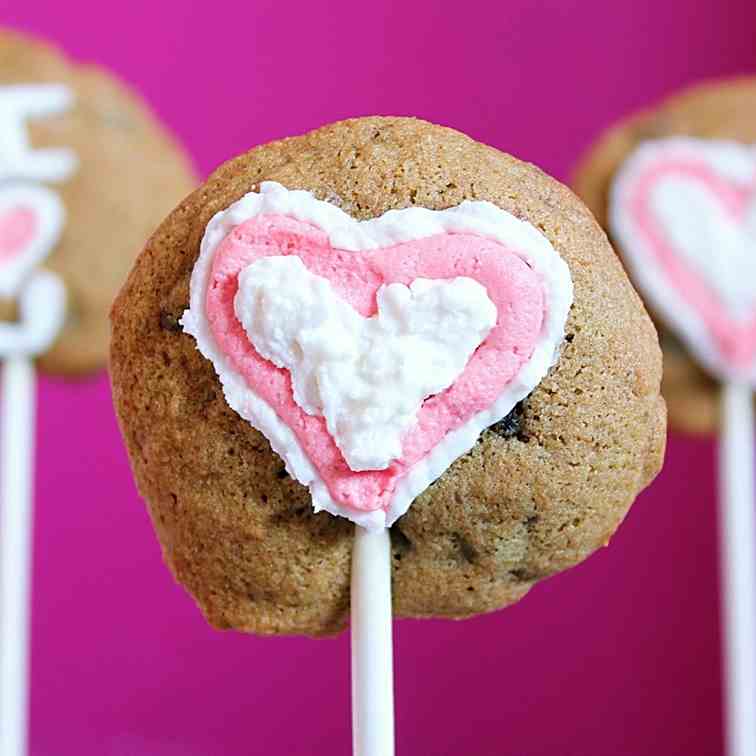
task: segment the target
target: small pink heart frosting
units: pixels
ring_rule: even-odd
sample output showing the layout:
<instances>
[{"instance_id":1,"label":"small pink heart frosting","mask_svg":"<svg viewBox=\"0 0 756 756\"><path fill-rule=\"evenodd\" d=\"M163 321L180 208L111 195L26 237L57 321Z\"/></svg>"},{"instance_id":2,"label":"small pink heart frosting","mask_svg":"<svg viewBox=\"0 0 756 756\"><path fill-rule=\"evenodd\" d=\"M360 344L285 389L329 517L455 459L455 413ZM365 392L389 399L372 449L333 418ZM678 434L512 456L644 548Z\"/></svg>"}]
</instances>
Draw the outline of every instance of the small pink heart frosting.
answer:
<instances>
[{"instance_id":1,"label":"small pink heart frosting","mask_svg":"<svg viewBox=\"0 0 756 756\"><path fill-rule=\"evenodd\" d=\"M32 208L21 206L9 209L0 215L0 264L17 256L22 255L34 237L38 226L36 214Z\"/></svg>"},{"instance_id":2,"label":"small pink heart frosting","mask_svg":"<svg viewBox=\"0 0 756 756\"><path fill-rule=\"evenodd\" d=\"M186 331L194 335L202 352L214 362L230 405L266 434L295 477L310 486L315 505L371 526L389 524L407 508L413 498L474 442L481 430L502 417L539 382L555 358L572 296L568 269L545 238L529 226L485 202L435 213L415 208L361 223L304 192L291 192L275 184L263 184L260 195L249 195L210 222L192 278L191 304L182 321ZM375 315L378 288L391 283L411 284L418 278L447 280L468 276L484 286L497 311L497 322L451 386L421 403L416 422L403 437L402 454L385 469L356 472L349 468L321 416L306 413L295 401L290 373L262 357L253 346L233 307L240 273L261 258L296 255L310 272L327 280L335 292L364 317Z\"/></svg>"},{"instance_id":3,"label":"small pink heart frosting","mask_svg":"<svg viewBox=\"0 0 756 756\"><path fill-rule=\"evenodd\" d=\"M708 368L721 377L756 382L756 148L736 143L675 138L642 144L616 175L610 198L610 226L634 277L656 310L667 320Z\"/></svg>"},{"instance_id":4,"label":"small pink heart frosting","mask_svg":"<svg viewBox=\"0 0 756 756\"><path fill-rule=\"evenodd\" d=\"M63 206L57 195L46 187L22 183L12 184L0 187L0 296L13 297L17 295L29 275L51 252L60 234L64 218Z\"/></svg>"},{"instance_id":5,"label":"small pink heart frosting","mask_svg":"<svg viewBox=\"0 0 756 756\"><path fill-rule=\"evenodd\" d=\"M18 355L35 356L47 350L57 336L64 321L66 297L62 282L57 275L49 271L38 270L37 267L51 252L59 236L64 216L62 205L56 194L44 187L24 184L10 184L0 188L0 296L15 297L18 309L18 321L0 323L0 356Z\"/></svg>"}]
</instances>

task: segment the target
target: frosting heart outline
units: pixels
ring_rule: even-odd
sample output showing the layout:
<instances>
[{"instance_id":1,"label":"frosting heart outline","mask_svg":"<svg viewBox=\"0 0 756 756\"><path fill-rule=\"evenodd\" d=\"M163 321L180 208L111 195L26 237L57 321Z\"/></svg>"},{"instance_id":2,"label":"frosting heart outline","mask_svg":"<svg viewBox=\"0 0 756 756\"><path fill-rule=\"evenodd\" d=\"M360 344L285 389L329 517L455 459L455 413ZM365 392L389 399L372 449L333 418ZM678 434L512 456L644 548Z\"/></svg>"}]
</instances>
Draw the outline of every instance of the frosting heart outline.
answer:
<instances>
[{"instance_id":1,"label":"frosting heart outline","mask_svg":"<svg viewBox=\"0 0 756 756\"><path fill-rule=\"evenodd\" d=\"M354 472L385 469L402 455L403 436L416 421L419 409L426 399L447 389L461 374L472 355L496 324L498 314L484 287L473 279L460 277L450 280L415 279L409 286L396 282L379 287L376 295L377 313L365 317L336 292L328 279L310 272L298 255L265 256L240 271L233 308L253 347L262 357L289 372L294 400L307 414L321 416L349 468Z\"/></svg>"},{"instance_id":2,"label":"frosting heart outline","mask_svg":"<svg viewBox=\"0 0 756 756\"><path fill-rule=\"evenodd\" d=\"M624 258L634 278L651 303L710 371L723 378L756 383L756 147L723 141L676 137L643 143L621 166L610 189L609 218L611 232L622 248Z\"/></svg>"},{"instance_id":3,"label":"frosting heart outline","mask_svg":"<svg viewBox=\"0 0 756 756\"><path fill-rule=\"evenodd\" d=\"M208 224L191 278L189 307L181 320L185 331L195 337L200 352L212 361L230 407L267 436L273 450L283 457L290 474L310 488L314 507L345 516L366 527L384 527L403 514L414 499L459 456L471 448L481 431L503 417L540 382L556 359L573 295L569 269L545 237L530 225L487 202L467 202L440 212L416 208L390 211L379 218L361 222L304 191L292 191L272 182L263 182L258 193L250 193L214 217ZM519 334L507 332L505 314L527 312L527 303L510 302L498 309L501 321L477 350L459 379L446 392L429 398L421 407L415 441L426 442L427 420L462 401L469 412L433 425L430 445L408 443L404 459L388 471L352 473L324 481L322 460L307 453L306 445L322 437L323 420L304 414L286 416L293 404L290 376L257 355L228 302L234 300L239 272L256 257L287 252L302 257L309 270L319 273L318 266L331 270L352 266L340 294L365 315L375 310L375 292L381 283L413 281L416 277L449 278L470 272L481 281L481 268L512 276L514 270L538 280L544 294L531 353L518 355L516 348L506 353L515 369L500 387L502 343L512 346ZM482 384L469 381L471 374L483 379L483 390L499 392L481 408L474 393ZM350 491L366 484L376 495L367 503L349 499ZM292 244L291 228L276 241L272 222L296 227L299 241ZM355 286L357 268L362 278L376 276L375 286ZM430 275L419 265L408 268L414 246ZM307 256L306 244L327 241L327 247ZM455 254L438 253L443 244L457 245ZM225 246L242 252L243 259L222 252ZM278 394L270 394L270 384L278 381ZM267 369L265 382L255 370Z\"/></svg>"}]
</instances>

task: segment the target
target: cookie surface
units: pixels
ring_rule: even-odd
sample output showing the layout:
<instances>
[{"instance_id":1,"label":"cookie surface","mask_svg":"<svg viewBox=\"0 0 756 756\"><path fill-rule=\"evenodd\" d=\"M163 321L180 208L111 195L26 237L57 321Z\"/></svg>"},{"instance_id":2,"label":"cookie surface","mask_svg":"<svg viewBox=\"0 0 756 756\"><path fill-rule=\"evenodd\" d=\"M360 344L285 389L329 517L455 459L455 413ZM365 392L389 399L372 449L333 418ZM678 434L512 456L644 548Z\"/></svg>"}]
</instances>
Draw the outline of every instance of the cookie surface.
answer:
<instances>
[{"instance_id":1,"label":"cookie surface","mask_svg":"<svg viewBox=\"0 0 756 756\"><path fill-rule=\"evenodd\" d=\"M609 187L616 171L641 141L674 136L687 136L705 139L727 139L747 144L756 143L756 77L742 77L737 79L710 82L691 87L665 100L657 107L635 114L608 130L589 151L576 170L573 184L576 191L586 203L604 228L608 228L608 201ZM703 370L689 355L673 334L658 323L664 356L664 370L662 390L668 406L671 425L687 432L706 433L715 431L719 423L719 383Z\"/></svg>"},{"instance_id":2,"label":"cookie surface","mask_svg":"<svg viewBox=\"0 0 756 756\"><path fill-rule=\"evenodd\" d=\"M144 102L110 74L95 66L77 64L49 45L13 31L0 30L0 85L54 83L68 86L76 98L72 108L59 116L28 120L31 147L72 148L80 164L71 178L49 186L61 196L67 215L61 239L44 265L62 277L68 292L67 322L55 343L38 361L42 371L69 374L84 373L104 367L107 357L109 334L107 315L112 300L124 280L145 239L172 208L196 185L192 169L176 143L156 119ZM7 303L3 303L4 316L13 315Z\"/></svg>"},{"instance_id":3,"label":"cookie surface","mask_svg":"<svg viewBox=\"0 0 756 756\"><path fill-rule=\"evenodd\" d=\"M542 230L570 267L576 292L560 361L534 392L510 416L482 434L478 444L423 493L392 529L394 605L396 615L462 617L502 607L519 599L537 580L576 564L609 539L636 496L660 469L665 441L665 408L659 392L661 357L655 330L599 226L572 193L537 169L448 129L404 118L365 118L333 124L312 133L259 147L223 165L168 217L149 241L113 307L111 361L114 398L139 488L148 504L169 567L195 597L211 624L260 633L328 634L342 629L348 619L352 523L325 513L313 514L307 489L290 478L263 436L227 406L213 368L178 323L189 298L189 281L205 228L212 216L267 180L310 191L360 220L413 205L442 210L466 199L486 199Z\"/></svg>"}]
</instances>

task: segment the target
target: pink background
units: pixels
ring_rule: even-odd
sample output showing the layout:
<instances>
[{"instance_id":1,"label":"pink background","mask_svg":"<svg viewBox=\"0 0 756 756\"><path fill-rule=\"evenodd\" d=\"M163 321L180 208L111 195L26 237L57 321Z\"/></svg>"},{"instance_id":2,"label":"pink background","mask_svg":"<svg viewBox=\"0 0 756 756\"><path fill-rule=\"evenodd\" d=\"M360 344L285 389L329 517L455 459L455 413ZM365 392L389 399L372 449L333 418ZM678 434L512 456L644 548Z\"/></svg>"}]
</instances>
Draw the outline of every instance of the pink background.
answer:
<instances>
[{"instance_id":1,"label":"pink background","mask_svg":"<svg viewBox=\"0 0 756 756\"><path fill-rule=\"evenodd\" d=\"M749 0L697 2L568 0L451 3L383 1L292 4L273 0L213 3L170 2L94 3L87 0L0 2L0 21L56 39L76 56L108 65L137 87L183 139L202 173L252 145L354 114L413 114L454 126L566 178L575 159L603 125L699 76L756 70L756 6ZM106 377L101 375L78 384L42 379L40 393L32 655L31 748L35 756L75 753L83 756L348 753L350 740L348 640L264 639L212 632L164 568L145 512L136 495L112 414ZM400 621L395 627L399 754L485 754L607 756L722 752L713 443L672 437L665 471L653 488L641 497L611 546L577 569L548 581L514 608L464 623Z\"/></svg>"}]
</instances>

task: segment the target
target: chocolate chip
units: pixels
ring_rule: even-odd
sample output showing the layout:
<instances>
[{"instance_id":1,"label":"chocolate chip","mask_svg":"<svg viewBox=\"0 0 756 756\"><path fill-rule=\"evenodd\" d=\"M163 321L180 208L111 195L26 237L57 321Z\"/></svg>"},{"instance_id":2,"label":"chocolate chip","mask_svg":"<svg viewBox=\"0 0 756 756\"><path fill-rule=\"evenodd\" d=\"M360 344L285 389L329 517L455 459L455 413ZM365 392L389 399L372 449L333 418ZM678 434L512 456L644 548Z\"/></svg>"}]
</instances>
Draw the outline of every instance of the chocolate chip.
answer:
<instances>
[{"instance_id":1,"label":"chocolate chip","mask_svg":"<svg viewBox=\"0 0 756 756\"><path fill-rule=\"evenodd\" d=\"M283 480L288 479L289 475L285 468L281 468L276 472L276 476L279 480Z\"/></svg>"},{"instance_id":2,"label":"chocolate chip","mask_svg":"<svg viewBox=\"0 0 756 756\"><path fill-rule=\"evenodd\" d=\"M469 564L475 563L478 555L475 546L468 541L468 540L458 533L454 533L452 537L462 559Z\"/></svg>"},{"instance_id":3,"label":"chocolate chip","mask_svg":"<svg viewBox=\"0 0 756 756\"><path fill-rule=\"evenodd\" d=\"M521 582L529 582L534 581L535 577L530 571L525 568L516 568L509 571L509 575L513 577L516 581Z\"/></svg>"},{"instance_id":4,"label":"chocolate chip","mask_svg":"<svg viewBox=\"0 0 756 756\"><path fill-rule=\"evenodd\" d=\"M488 430L505 439L516 437L523 442L527 442L527 436L524 432L523 425L524 403L519 401L506 417L490 426Z\"/></svg>"},{"instance_id":5,"label":"chocolate chip","mask_svg":"<svg viewBox=\"0 0 756 756\"><path fill-rule=\"evenodd\" d=\"M179 322L181 315L178 316L171 312L164 310L160 310L160 327L164 330L171 332L182 332L182 327Z\"/></svg>"},{"instance_id":6,"label":"chocolate chip","mask_svg":"<svg viewBox=\"0 0 756 756\"><path fill-rule=\"evenodd\" d=\"M330 190L324 194L323 199L330 204L334 205L337 207L343 207L343 202L342 198L338 194Z\"/></svg>"},{"instance_id":7,"label":"chocolate chip","mask_svg":"<svg viewBox=\"0 0 756 756\"><path fill-rule=\"evenodd\" d=\"M399 526L395 524L389 531L393 556L397 561L401 560L403 556L413 548L413 544L402 531Z\"/></svg>"}]
</instances>

